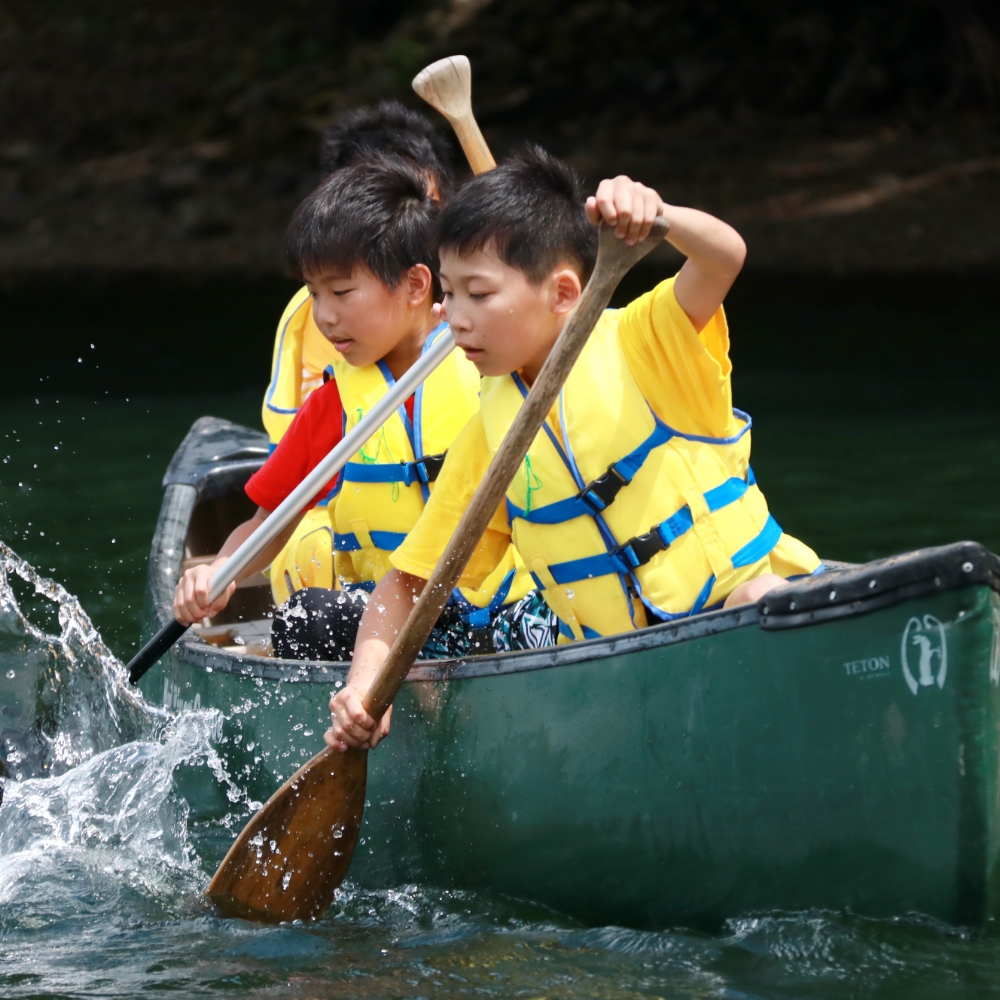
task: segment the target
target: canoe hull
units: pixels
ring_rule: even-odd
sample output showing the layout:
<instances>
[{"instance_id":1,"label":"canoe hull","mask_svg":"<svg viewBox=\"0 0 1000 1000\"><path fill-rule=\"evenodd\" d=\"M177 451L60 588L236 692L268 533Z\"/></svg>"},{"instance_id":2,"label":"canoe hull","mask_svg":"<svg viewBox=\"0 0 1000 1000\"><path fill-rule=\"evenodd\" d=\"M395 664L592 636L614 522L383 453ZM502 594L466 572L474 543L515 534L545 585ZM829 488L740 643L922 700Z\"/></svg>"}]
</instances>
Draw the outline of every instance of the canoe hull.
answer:
<instances>
[{"instance_id":1,"label":"canoe hull","mask_svg":"<svg viewBox=\"0 0 1000 1000\"><path fill-rule=\"evenodd\" d=\"M832 907L878 916L917 911L954 923L982 926L995 916L994 878L998 844L998 599L991 587L972 586L909 600L875 612L802 629L769 631L731 614L714 633L662 644L620 643L621 651L570 662L519 653L492 676L457 667L446 679L408 682L397 704L392 736L370 759L369 801L353 875L372 886L422 880L492 891L541 902L584 921L654 927L681 924L710 926L738 913L771 908ZM320 747L335 670L327 683L274 681L206 671L175 656L144 681L147 696L174 708L189 704L219 708L226 717L221 746L240 781L251 781L262 797ZM908 671L919 683L912 694L901 659L904 635L912 645L913 621L934 623L929 638L947 647L933 659L934 681L921 686L918 656L907 650ZM937 685L938 661L947 653L947 673Z\"/></svg>"}]
</instances>

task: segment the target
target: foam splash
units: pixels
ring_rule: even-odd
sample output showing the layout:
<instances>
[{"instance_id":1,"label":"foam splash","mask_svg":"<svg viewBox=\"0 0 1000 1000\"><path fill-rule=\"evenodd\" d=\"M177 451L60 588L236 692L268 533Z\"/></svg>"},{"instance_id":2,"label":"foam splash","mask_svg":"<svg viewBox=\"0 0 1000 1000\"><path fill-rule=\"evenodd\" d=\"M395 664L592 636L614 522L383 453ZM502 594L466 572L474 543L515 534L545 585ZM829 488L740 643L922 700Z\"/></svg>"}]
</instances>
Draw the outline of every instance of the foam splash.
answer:
<instances>
[{"instance_id":1,"label":"foam splash","mask_svg":"<svg viewBox=\"0 0 1000 1000\"><path fill-rule=\"evenodd\" d=\"M217 711L188 711L172 716L147 704L128 682L124 666L108 649L75 596L34 569L0 541L0 743L6 763L0 803L0 930L44 925L97 914L131 912L141 919L199 901L205 876L188 833L194 825L215 825L227 831L234 824L233 805L241 817L250 806L245 793L232 782L214 745L221 733L222 717ZM55 605L60 634L50 636L23 613L11 584L14 574Z\"/></svg>"},{"instance_id":2,"label":"foam splash","mask_svg":"<svg viewBox=\"0 0 1000 1000\"><path fill-rule=\"evenodd\" d=\"M191 808L177 781L181 768L195 768L204 780L206 768L221 788L230 784L212 744L220 722L217 712L183 713L166 727L159 742L134 741L102 751L60 776L9 783L0 813L0 929L48 925L71 914L77 917L128 910L141 919L170 912L199 896L205 878L187 833Z\"/></svg>"},{"instance_id":3,"label":"foam splash","mask_svg":"<svg viewBox=\"0 0 1000 1000\"><path fill-rule=\"evenodd\" d=\"M104 749L123 742L154 737L167 718L164 713L148 705L128 681L123 665L108 649L77 598L53 580L43 577L4 543L0 544L0 761L6 760L6 776L21 780L43 774L58 775ZM50 635L30 621L19 605L12 584L12 575L22 579L39 596L55 604L60 634ZM5 766L0 762L0 777Z\"/></svg>"}]
</instances>

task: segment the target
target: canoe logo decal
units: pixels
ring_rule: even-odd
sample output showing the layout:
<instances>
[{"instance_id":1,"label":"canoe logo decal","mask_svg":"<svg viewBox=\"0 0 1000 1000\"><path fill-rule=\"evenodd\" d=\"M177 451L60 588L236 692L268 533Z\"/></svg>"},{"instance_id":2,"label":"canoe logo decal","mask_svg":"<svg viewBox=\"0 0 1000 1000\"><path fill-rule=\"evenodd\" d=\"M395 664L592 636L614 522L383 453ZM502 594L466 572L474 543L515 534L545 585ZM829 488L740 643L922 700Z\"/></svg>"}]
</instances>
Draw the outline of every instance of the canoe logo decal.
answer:
<instances>
[{"instance_id":1,"label":"canoe logo decal","mask_svg":"<svg viewBox=\"0 0 1000 1000\"><path fill-rule=\"evenodd\" d=\"M947 645L944 627L935 616L927 614L922 617L911 617L903 630L901 645L901 657L904 679L912 694L916 695L920 687L931 687L935 684L943 690L947 674Z\"/></svg>"}]
</instances>

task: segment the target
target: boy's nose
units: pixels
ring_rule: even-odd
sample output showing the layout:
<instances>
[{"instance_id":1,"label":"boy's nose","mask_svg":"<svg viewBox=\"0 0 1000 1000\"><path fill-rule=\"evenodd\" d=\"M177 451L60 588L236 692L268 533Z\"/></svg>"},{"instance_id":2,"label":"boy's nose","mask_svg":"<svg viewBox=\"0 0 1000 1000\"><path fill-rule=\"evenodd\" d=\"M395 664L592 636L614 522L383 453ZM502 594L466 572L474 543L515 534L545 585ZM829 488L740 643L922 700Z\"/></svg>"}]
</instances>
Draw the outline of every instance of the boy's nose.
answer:
<instances>
[{"instance_id":1,"label":"boy's nose","mask_svg":"<svg viewBox=\"0 0 1000 1000\"><path fill-rule=\"evenodd\" d=\"M313 315L316 325L322 330L336 326L338 321L335 311L331 308L329 304L314 301L313 306Z\"/></svg>"},{"instance_id":2,"label":"boy's nose","mask_svg":"<svg viewBox=\"0 0 1000 1000\"><path fill-rule=\"evenodd\" d=\"M466 317L461 310L452 309L445 312L445 317L453 333L469 332L471 329L471 325Z\"/></svg>"}]
</instances>

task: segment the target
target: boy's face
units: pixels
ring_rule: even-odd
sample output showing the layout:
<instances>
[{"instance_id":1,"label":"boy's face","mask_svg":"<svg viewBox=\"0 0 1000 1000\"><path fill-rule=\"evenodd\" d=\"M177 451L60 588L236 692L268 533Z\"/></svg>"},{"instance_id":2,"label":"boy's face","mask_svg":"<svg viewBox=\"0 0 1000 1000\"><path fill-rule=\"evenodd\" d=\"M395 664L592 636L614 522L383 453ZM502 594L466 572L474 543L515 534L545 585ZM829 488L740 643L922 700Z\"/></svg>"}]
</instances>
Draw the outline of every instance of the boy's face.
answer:
<instances>
[{"instance_id":1,"label":"boy's face","mask_svg":"<svg viewBox=\"0 0 1000 1000\"><path fill-rule=\"evenodd\" d=\"M417 265L405 274L395 289L391 289L364 267L356 266L350 274L332 271L309 272L303 275L312 297L313 317L317 327L349 364L359 368L387 357L405 339L412 334L415 320L414 313L431 295L432 280L429 269L422 265Z\"/></svg>"},{"instance_id":2,"label":"boy's face","mask_svg":"<svg viewBox=\"0 0 1000 1000\"><path fill-rule=\"evenodd\" d=\"M581 292L580 278L571 267L559 267L536 287L522 272L505 264L489 246L465 257L443 248L440 255L440 275L444 299L444 311L456 341L483 376L497 376L522 370L531 382L543 363Z\"/></svg>"}]
</instances>

